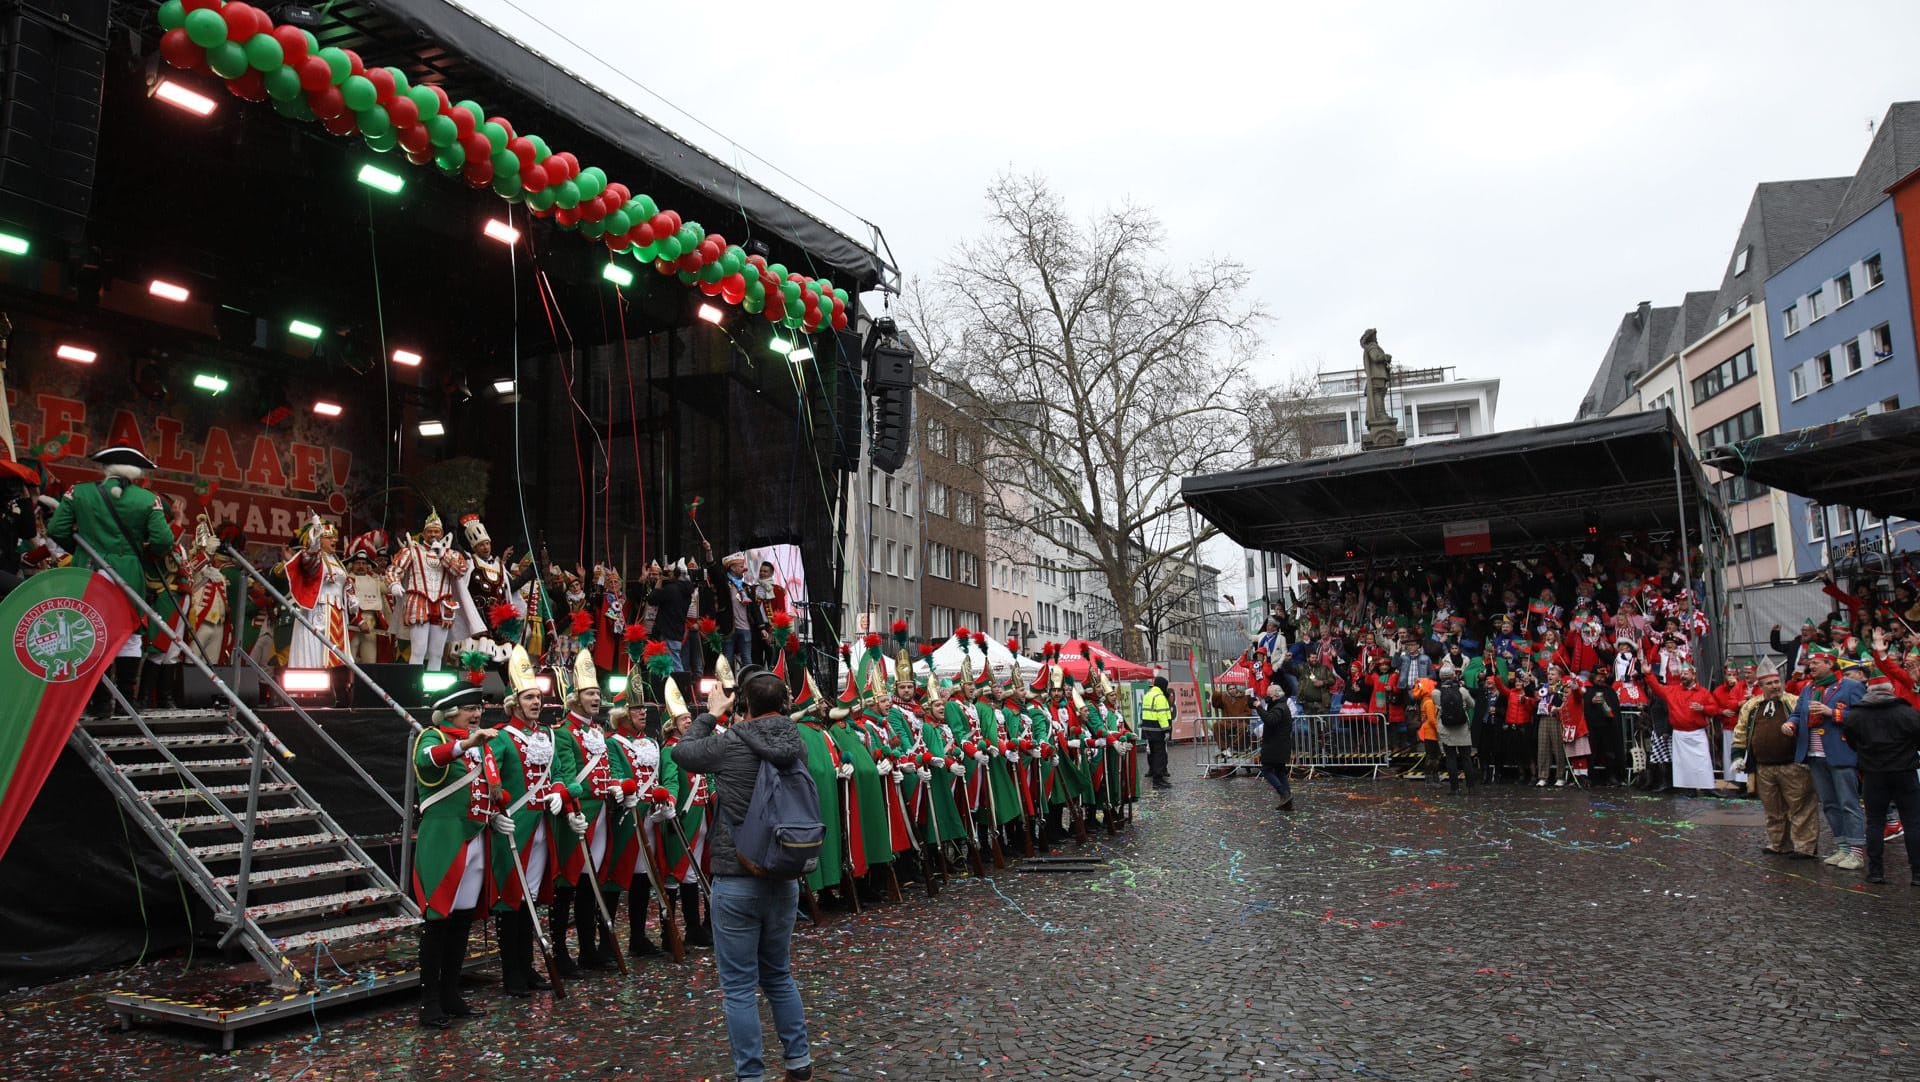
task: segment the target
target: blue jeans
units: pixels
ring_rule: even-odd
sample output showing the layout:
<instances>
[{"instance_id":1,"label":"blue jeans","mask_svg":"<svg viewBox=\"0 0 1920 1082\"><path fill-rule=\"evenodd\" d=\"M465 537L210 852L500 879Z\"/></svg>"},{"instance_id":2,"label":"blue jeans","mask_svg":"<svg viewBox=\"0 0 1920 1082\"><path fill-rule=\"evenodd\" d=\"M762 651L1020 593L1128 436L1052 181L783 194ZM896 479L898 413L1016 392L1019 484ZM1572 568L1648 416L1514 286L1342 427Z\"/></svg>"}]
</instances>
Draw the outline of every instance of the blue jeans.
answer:
<instances>
[{"instance_id":1,"label":"blue jeans","mask_svg":"<svg viewBox=\"0 0 1920 1082\"><path fill-rule=\"evenodd\" d=\"M1832 767L1824 756L1809 756L1806 761L1828 825L1834 836L1836 846L1863 847L1865 838L1865 818L1860 796L1858 776L1855 766Z\"/></svg>"},{"instance_id":2,"label":"blue jeans","mask_svg":"<svg viewBox=\"0 0 1920 1082\"><path fill-rule=\"evenodd\" d=\"M1283 804L1292 799L1288 770L1266 766L1262 766L1261 775L1276 792Z\"/></svg>"},{"instance_id":3,"label":"blue jeans","mask_svg":"<svg viewBox=\"0 0 1920 1082\"><path fill-rule=\"evenodd\" d=\"M737 674L751 663L753 648L753 637L750 629L737 627L727 638L726 653Z\"/></svg>"},{"instance_id":4,"label":"blue jeans","mask_svg":"<svg viewBox=\"0 0 1920 1082\"><path fill-rule=\"evenodd\" d=\"M712 881L711 903L715 962L724 998L724 1010L737 1080L755 1082L765 1077L761 1021L755 992L756 984L766 996L784 1052L784 1066L791 1070L811 1065L809 1042L800 996L790 971L790 947L799 895L799 881L763 879L749 876L716 876Z\"/></svg>"},{"instance_id":5,"label":"blue jeans","mask_svg":"<svg viewBox=\"0 0 1920 1082\"><path fill-rule=\"evenodd\" d=\"M677 672L684 671L683 650L685 645L684 641L665 641L665 645L674 663L672 671Z\"/></svg>"}]
</instances>

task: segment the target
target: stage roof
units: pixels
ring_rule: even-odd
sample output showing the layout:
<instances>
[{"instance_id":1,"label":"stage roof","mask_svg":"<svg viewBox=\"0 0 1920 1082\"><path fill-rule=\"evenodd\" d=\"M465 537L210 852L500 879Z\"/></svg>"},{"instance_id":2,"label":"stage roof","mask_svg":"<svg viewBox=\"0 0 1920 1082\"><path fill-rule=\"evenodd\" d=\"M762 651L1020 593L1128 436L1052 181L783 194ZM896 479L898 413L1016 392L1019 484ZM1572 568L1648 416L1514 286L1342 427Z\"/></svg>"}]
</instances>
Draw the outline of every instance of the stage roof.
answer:
<instances>
[{"instance_id":1,"label":"stage roof","mask_svg":"<svg viewBox=\"0 0 1920 1082\"><path fill-rule=\"evenodd\" d=\"M1181 487L1186 501L1243 547L1281 552L1321 572L1437 561L1444 558L1443 525L1486 520L1494 555L1520 554L1598 534L1678 534L1683 500L1688 532L1697 534L1705 482L1684 435L1667 410L1578 421L1517 431L1186 478ZM1677 484L1675 448L1680 448Z\"/></svg>"},{"instance_id":2,"label":"stage roof","mask_svg":"<svg viewBox=\"0 0 1920 1082\"><path fill-rule=\"evenodd\" d=\"M1801 495L1824 505L1863 509L1882 516L1920 517L1920 406L1838 421L1710 449L1703 461L1726 472L1744 475L1755 482Z\"/></svg>"}]
</instances>

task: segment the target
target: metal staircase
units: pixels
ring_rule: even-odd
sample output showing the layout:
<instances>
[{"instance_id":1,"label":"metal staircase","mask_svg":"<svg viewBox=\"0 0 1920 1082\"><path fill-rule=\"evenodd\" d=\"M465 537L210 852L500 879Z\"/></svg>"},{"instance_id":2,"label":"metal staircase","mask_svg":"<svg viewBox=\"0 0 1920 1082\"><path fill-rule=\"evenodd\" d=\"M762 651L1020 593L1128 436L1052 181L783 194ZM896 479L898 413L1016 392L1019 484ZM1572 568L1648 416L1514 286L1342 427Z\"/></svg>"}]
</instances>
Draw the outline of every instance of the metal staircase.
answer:
<instances>
[{"instance_id":1,"label":"metal staircase","mask_svg":"<svg viewBox=\"0 0 1920 1082\"><path fill-rule=\"evenodd\" d=\"M343 982L329 981L321 970L340 973L333 951L400 936L420 924L419 908L402 884L409 876L413 824L413 771L406 770L404 801L396 801L252 658L236 648L230 683L190 648L183 656L210 680L216 692L215 708L140 710L109 677L101 681L114 709L82 718L68 741L224 927L220 946L240 945L266 972L275 994L239 1009L117 991L105 997L124 1025L136 1014L218 1030L230 1049L236 1029L329 1005L417 986L419 973L411 969ZM253 668L266 701L278 700L396 814L402 853L398 877L391 877L285 768L294 755L236 692L242 664ZM156 623L162 621L138 590L128 589L84 537L76 539L100 573L120 586L137 611ZM420 726L345 654L331 651L415 733ZM227 550L247 576L288 605L286 597L239 552ZM244 593L231 617L239 627L244 618Z\"/></svg>"}]
</instances>

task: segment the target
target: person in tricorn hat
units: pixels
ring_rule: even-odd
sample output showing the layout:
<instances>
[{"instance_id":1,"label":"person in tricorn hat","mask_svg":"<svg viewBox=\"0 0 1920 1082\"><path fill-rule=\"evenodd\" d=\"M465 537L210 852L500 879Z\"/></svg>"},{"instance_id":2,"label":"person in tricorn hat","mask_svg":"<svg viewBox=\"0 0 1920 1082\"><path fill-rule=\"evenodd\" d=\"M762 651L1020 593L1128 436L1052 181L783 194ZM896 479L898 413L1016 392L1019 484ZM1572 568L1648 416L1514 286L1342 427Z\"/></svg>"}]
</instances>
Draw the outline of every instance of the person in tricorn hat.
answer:
<instances>
[{"instance_id":1,"label":"person in tricorn hat","mask_svg":"<svg viewBox=\"0 0 1920 1082\"><path fill-rule=\"evenodd\" d=\"M158 496L138 484L154 463L136 448L115 444L91 456L106 469L102 481L73 486L55 511L48 532L52 540L74 554L76 566L101 567L77 541L84 539L113 573L131 589L146 595L149 578L158 578L157 572L175 539ZM134 695L144 640L138 632L129 638L114 661L114 681L131 699Z\"/></svg>"}]
</instances>

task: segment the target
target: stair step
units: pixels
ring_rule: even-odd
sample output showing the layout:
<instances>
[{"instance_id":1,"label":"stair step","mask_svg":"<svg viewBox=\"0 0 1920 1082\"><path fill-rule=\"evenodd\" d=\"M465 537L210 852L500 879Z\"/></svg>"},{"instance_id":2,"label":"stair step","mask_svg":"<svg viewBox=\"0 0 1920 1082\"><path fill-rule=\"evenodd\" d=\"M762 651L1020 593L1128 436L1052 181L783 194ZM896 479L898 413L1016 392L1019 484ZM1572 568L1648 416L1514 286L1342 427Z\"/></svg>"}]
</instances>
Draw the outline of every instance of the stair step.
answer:
<instances>
[{"instance_id":1,"label":"stair step","mask_svg":"<svg viewBox=\"0 0 1920 1082\"><path fill-rule=\"evenodd\" d=\"M251 847L255 857L280 855L336 847L348 841L345 837L327 832L310 834L268 839L256 838ZM191 847L189 851L201 861L238 859L244 846L240 841L211 845Z\"/></svg>"},{"instance_id":2,"label":"stair step","mask_svg":"<svg viewBox=\"0 0 1920 1082\"><path fill-rule=\"evenodd\" d=\"M305 865L253 870L249 877L250 890L299 882L316 882L367 873L365 866L354 860L342 860ZM231 891L238 886L238 874L218 876L212 882L220 889Z\"/></svg>"},{"instance_id":3,"label":"stair step","mask_svg":"<svg viewBox=\"0 0 1920 1082\"><path fill-rule=\"evenodd\" d=\"M323 943L331 947L379 937L412 927L420 923L420 919L409 915L384 917L355 924L298 933L284 938L274 940L274 946L286 955Z\"/></svg>"},{"instance_id":4,"label":"stair step","mask_svg":"<svg viewBox=\"0 0 1920 1082\"><path fill-rule=\"evenodd\" d=\"M184 760L181 765L194 774L241 770L248 770L253 760L246 758L229 759ZM129 777L154 776L174 773L177 769L172 763L161 761L152 763L118 764L120 773Z\"/></svg>"},{"instance_id":5,"label":"stair step","mask_svg":"<svg viewBox=\"0 0 1920 1082\"><path fill-rule=\"evenodd\" d=\"M216 733L170 734L157 736L158 743L168 748L193 747L197 748L243 746L249 743L248 738L228 731ZM96 737L96 743L106 751L128 750L152 750L156 745L143 735L111 737Z\"/></svg>"},{"instance_id":6,"label":"stair step","mask_svg":"<svg viewBox=\"0 0 1920 1082\"><path fill-rule=\"evenodd\" d=\"M292 921L320 916L342 915L351 910L381 903L393 899L395 894L383 887L368 887L330 894L252 905L247 908L247 915L262 925Z\"/></svg>"},{"instance_id":7,"label":"stair step","mask_svg":"<svg viewBox=\"0 0 1920 1082\"><path fill-rule=\"evenodd\" d=\"M141 795L150 803L192 800L201 798L201 792L191 788L141 790ZM218 798L245 797L249 791L249 786L245 784L206 786L207 792ZM259 791L262 796L278 795L296 792L298 788L297 784L292 782L262 781L259 785Z\"/></svg>"},{"instance_id":8,"label":"stair step","mask_svg":"<svg viewBox=\"0 0 1920 1082\"><path fill-rule=\"evenodd\" d=\"M234 829L225 817L216 814L176 818L169 817L164 821L171 830L183 833L214 829ZM263 809L256 811L256 821L259 826L271 826L276 824L317 818L321 813L319 809L303 807ZM243 811L235 813L243 816Z\"/></svg>"}]
</instances>

